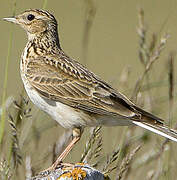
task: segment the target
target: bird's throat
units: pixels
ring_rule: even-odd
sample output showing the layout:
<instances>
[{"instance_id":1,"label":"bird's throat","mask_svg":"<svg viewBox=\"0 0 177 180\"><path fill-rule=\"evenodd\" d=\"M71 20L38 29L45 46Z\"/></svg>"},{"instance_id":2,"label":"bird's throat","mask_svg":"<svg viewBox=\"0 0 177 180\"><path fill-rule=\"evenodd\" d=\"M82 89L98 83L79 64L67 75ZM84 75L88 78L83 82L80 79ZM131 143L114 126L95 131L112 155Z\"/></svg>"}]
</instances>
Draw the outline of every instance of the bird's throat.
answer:
<instances>
[{"instance_id":1,"label":"bird's throat","mask_svg":"<svg viewBox=\"0 0 177 180\"><path fill-rule=\"evenodd\" d=\"M27 62L25 64L25 60L32 59L30 58L35 59L47 55L52 55L60 54L61 50L62 52L59 42L58 33L50 32L44 32L44 33L33 35L28 36L28 41L26 45L22 54L21 60L22 58L22 63L24 66Z\"/></svg>"},{"instance_id":2,"label":"bird's throat","mask_svg":"<svg viewBox=\"0 0 177 180\"><path fill-rule=\"evenodd\" d=\"M32 35L28 35L28 42L25 48L29 49L28 50L28 55L35 54L39 56L39 55L52 54L57 54L61 49L60 45L57 31L45 31L45 32L38 34Z\"/></svg>"}]
</instances>

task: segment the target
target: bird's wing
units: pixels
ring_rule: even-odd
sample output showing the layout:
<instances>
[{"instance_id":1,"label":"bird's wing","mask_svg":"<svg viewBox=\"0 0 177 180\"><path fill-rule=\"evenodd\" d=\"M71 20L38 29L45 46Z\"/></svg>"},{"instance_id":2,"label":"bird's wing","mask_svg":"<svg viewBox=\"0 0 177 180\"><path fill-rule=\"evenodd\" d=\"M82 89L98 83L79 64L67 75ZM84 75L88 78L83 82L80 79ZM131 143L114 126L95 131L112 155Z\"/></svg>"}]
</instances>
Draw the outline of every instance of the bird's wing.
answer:
<instances>
[{"instance_id":1,"label":"bird's wing","mask_svg":"<svg viewBox=\"0 0 177 180\"><path fill-rule=\"evenodd\" d=\"M134 104L128 99L120 93L115 90L109 85L103 81L94 74L86 69L86 68L76 61L66 56L59 55L61 56L52 56L40 57L36 59L29 59L28 62L25 73L25 75L31 85L42 97L56 101L58 101L75 108L81 109L89 113L93 113L103 115L108 115L119 116L119 118L132 120L132 123L142 127L158 134L165 137L177 142L177 132L164 126L163 120L145 111L138 107Z\"/></svg>"},{"instance_id":2,"label":"bird's wing","mask_svg":"<svg viewBox=\"0 0 177 180\"><path fill-rule=\"evenodd\" d=\"M106 83L102 81L95 75L75 60L68 58L70 57L59 55L61 56L51 56L39 57L36 59L29 59L26 67L25 75L32 87L36 89L39 94L44 97L52 100L61 102L70 106L84 110L90 112L99 114L114 115L118 115L123 117L135 119L139 119L139 115L134 108L134 104L121 94L117 92L110 86Z\"/></svg>"}]
</instances>

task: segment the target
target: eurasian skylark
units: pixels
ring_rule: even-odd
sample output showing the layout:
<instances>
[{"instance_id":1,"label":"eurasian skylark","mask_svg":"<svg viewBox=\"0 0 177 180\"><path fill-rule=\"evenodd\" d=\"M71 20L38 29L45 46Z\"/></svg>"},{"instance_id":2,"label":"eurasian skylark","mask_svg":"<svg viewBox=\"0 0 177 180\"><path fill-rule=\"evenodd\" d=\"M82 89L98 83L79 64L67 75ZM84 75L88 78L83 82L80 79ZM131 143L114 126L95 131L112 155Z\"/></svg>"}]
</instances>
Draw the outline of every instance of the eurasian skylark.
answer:
<instances>
[{"instance_id":1,"label":"eurasian skylark","mask_svg":"<svg viewBox=\"0 0 177 180\"><path fill-rule=\"evenodd\" d=\"M36 9L30 9L17 16L8 18L4 18L4 20L20 25L27 33L28 37L28 41L21 57L21 61L20 65L21 75L26 91L32 102L42 110L47 113L63 127L73 129L73 139L57 160L53 165L52 168L56 168L59 162L63 160L72 148L76 142L78 142L83 131L84 127L101 125L110 126L130 125L134 124L140 126L153 132L177 142L177 133L175 130L169 129L163 124L163 120L145 111L138 107L122 94L113 88L108 84L102 80L92 72L75 60L67 56L62 49L60 45L57 28L57 22L54 16L47 11Z\"/></svg>"}]
</instances>

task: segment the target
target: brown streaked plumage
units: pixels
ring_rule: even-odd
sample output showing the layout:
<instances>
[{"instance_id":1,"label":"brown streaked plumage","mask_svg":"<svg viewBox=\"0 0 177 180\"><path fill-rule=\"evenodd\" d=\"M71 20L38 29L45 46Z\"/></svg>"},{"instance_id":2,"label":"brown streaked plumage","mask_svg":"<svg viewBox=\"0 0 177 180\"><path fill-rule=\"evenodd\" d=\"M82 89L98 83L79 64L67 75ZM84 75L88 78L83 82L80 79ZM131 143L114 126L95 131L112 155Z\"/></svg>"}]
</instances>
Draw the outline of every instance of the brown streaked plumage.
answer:
<instances>
[{"instance_id":1,"label":"brown streaked plumage","mask_svg":"<svg viewBox=\"0 0 177 180\"><path fill-rule=\"evenodd\" d=\"M74 139L56 161L52 167L55 168L60 161L67 155L74 145L80 138L84 127L88 126L105 125L109 126L124 125L130 125L135 124L177 142L177 134L175 130L169 129L163 125L163 120L145 111L138 107L127 98L109 85L85 67L75 60L66 55L61 48L59 41L57 29L57 22L53 15L46 11L36 9L32 9L26 11L19 15L12 18L3 18L5 20L18 24L26 30L28 37L28 42L22 54L20 67L21 71L21 75L26 91L33 103L48 114L65 128L72 128Z\"/></svg>"}]
</instances>

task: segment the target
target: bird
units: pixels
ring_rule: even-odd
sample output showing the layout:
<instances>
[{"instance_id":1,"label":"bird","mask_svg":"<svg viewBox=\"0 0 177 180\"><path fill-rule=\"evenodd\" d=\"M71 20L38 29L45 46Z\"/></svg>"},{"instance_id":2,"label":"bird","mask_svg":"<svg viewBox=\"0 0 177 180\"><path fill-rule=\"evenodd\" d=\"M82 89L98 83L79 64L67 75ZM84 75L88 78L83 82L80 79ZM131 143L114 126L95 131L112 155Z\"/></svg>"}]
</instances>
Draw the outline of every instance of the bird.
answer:
<instances>
[{"instance_id":1,"label":"bird","mask_svg":"<svg viewBox=\"0 0 177 180\"><path fill-rule=\"evenodd\" d=\"M40 9L29 9L14 17L3 18L3 20L11 22L21 26L26 32L28 37L28 41L21 56L20 65L20 72L24 87L31 101L40 109L47 113L51 118L55 120L63 127L67 129L72 129L72 135L73 137L71 141L50 168L51 169L55 169L64 159L75 145L80 139L85 127L104 126L123 126L136 125L160 135L173 141L177 142L177 132L173 129L168 128L164 123L164 120L142 109L117 90L110 85L80 63L66 54L61 47L58 32L58 24L56 18L48 11Z\"/></svg>"}]
</instances>

